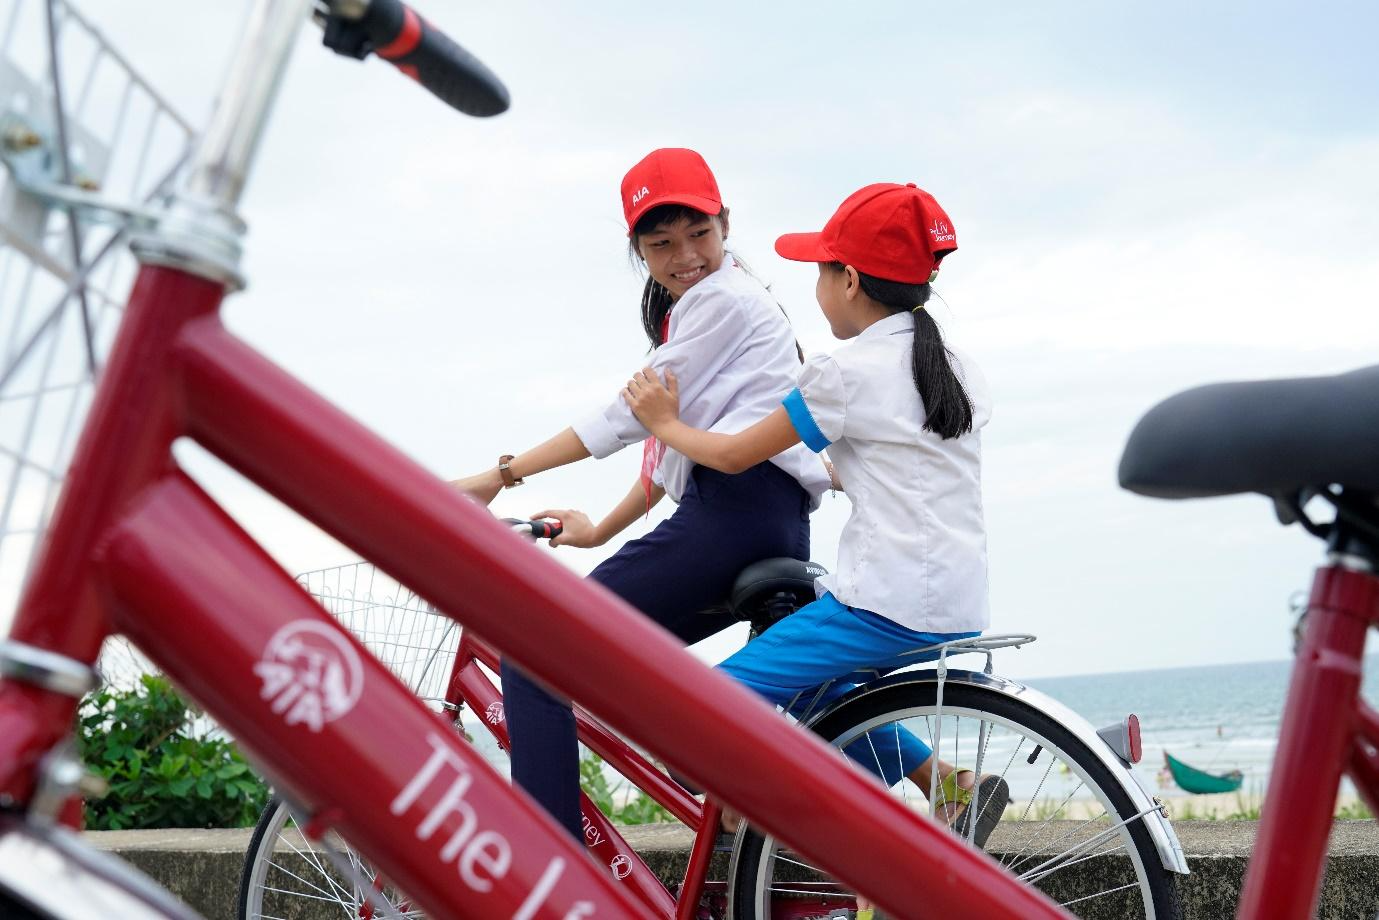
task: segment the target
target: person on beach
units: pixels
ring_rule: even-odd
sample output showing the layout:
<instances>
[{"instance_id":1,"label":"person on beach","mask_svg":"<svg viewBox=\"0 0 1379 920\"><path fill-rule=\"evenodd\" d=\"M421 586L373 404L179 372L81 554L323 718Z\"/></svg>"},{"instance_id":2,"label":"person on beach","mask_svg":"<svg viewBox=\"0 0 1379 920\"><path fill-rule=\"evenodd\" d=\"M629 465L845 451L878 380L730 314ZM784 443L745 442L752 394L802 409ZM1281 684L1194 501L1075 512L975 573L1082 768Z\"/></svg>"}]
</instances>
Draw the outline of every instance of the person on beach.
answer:
<instances>
[{"instance_id":1,"label":"person on beach","mask_svg":"<svg viewBox=\"0 0 1379 920\"><path fill-rule=\"evenodd\" d=\"M602 458L636 443L643 446L642 474L623 499L597 524L574 509L546 509L532 516L558 519L564 530L552 545L590 547L602 545L647 513L665 495L678 504L675 512L648 534L627 543L588 576L689 644L732 625L731 614L703 612L722 604L740 570L770 556L809 559L809 514L831 482L823 464L801 445L786 448L729 474L701 466L649 435L619 396L612 403L526 452L501 457L497 466L454 483L486 504L530 475L592 456ZM630 169L620 185L631 250L648 274L641 302L641 323L653 350L649 365L657 372L673 373L679 382L680 411L689 423L712 431L737 432L771 410L793 386L801 365L796 343L783 309L726 247L730 221L714 175L698 152L675 148L655 150ZM582 840L575 722L568 702L551 696L505 657L501 673L514 779L573 834Z\"/></svg>"},{"instance_id":2,"label":"person on beach","mask_svg":"<svg viewBox=\"0 0 1379 920\"><path fill-rule=\"evenodd\" d=\"M829 450L834 469L853 505L838 550L838 571L818 579L819 599L784 619L718 666L780 707L800 698L823 706L865 679L858 670L900 668L926 657L905 654L917 648L977 635L989 624L986 545L980 485L980 432L991 416L991 403L985 379L973 360L949 349L926 306L941 260L957 248L951 221L933 197L914 185L874 184L849 196L819 232L781 235L775 249L786 259L818 263L817 301L836 338L852 341L829 355L813 355L804 363L796 387L757 422L736 432L704 430L678 411L680 383L673 367L650 367L636 374L622 394L629 408L658 440L699 466L731 474L803 444L813 451ZM878 731L857 740L846 751L890 786L909 776L927 795L934 780L950 824L966 836L975 785L979 812L972 838L982 847L1010 800L1005 780L941 762L917 736ZM817 689L833 683L816 702Z\"/></svg>"}]
</instances>

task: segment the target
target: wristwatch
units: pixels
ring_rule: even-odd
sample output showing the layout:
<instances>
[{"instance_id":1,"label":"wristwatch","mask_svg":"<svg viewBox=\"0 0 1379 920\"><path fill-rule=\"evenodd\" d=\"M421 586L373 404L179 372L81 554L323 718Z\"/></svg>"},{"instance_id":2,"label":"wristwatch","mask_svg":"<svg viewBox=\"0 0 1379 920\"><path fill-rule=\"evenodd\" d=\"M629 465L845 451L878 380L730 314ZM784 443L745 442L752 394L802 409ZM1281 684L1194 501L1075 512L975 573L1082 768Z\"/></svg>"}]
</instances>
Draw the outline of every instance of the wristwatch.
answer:
<instances>
[{"instance_id":1,"label":"wristwatch","mask_svg":"<svg viewBox=\"0 0 1379 920\"><path fill-rule=\"evenodd\" d=\"M515 477L510 468L510 462L514 459L514 455L504 455L499 458L498 468L504 488L513 488L524 483L524 479Z\"/></svg>"}]
</instances>

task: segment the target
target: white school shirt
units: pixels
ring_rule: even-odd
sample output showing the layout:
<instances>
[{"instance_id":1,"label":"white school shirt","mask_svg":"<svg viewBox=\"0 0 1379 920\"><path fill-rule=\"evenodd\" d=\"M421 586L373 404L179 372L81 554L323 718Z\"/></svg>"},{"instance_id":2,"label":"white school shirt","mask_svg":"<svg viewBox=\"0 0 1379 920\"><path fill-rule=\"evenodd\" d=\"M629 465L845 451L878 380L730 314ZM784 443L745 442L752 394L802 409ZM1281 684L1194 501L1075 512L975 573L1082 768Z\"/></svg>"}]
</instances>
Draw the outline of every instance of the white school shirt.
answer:
<instances>
[{"instance_id":1,"label":"white school shirt","mask_svg":"<svg viewBox=\"0 0 1379 920\"><path fill-rule=\"evenodd\" d=\"M810 355L801 371L798 388L785 399L785 407L806 445L817 451L827 448L853 509L841 535L836 571L819 579L817 589L831 592L843 604L872 611L915 631L946 633L984 630L989 624L986 540L980 486L980 429L990 420L991 402L986 381L975 363L957 353L952 364L966 388L973 410L973 432L947 441L922 427L926 415L911 374L914 315L903 312L876 322L832 355Z\"/></svg>"},{"instance_id":2,"label":"white school shirt","mask_svg":"<svg viewBox=\"0 0 1379 920\"><path fill-rule=\"evenodd\" d=\"M793 388L800 369L794 335L781 308L758 281L738 266L729 252L718 269L694 285L673 305L666 342L655 350L646 364L663 376L669 368L679 380L680 419L694 428L734 434L760 421L780 404L781 397ZM649 434L619 395L607 407L572 427L592 456L601 459L628 445L641 444ZM771 462L796 479L809 495L811 511L830 482L821 460L800 444L772 458ZM694 463L668 446L653 478L677 504L683 495Z\"/></svg>"}]
</instances>

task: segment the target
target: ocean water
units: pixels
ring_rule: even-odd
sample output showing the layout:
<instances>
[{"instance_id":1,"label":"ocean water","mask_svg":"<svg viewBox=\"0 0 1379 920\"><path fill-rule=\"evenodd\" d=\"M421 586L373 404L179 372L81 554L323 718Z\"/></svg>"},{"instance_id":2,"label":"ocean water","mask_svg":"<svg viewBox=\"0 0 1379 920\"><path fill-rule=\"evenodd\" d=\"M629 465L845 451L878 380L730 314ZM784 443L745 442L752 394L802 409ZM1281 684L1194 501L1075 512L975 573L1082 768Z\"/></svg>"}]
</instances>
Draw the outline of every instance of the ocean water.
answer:
<instances>
[{"instance_id":1,"label":"ocean water","mask_svg":"<svg viewBox=\"0 0 1379 920\"><path fill-rule=\"evenodd\" d=\"M1243 793L1263 794L1277 745L1278 732L1292 665L1291 660L1026 680L1022 681L1069 706L1097 727L1113 724L1132 712L1140 718L1144 756L1135 770L1151 791L1158 786L1166 796L1186 794L1172 784L1159 786L1164 751L1195 767L1217 774L1239 769L1244 773ZM1366 696L1372 700L1379 672L1379 654L1364 659Z\"/></svg>"},{"instance_id":2,"label":"ocean water","mask_svg":"<svg viewBox=\"0 0 1379 920\"><path fill-rule=\"evenodd\" d=\"M1246 799L1257 800L1265 791L1277 745L1279 727L1293 661L1276 661L1019 680L1064 704L1096 727L1116 724L1132 712L1140 719L1143 751L1142 761L1133 768L1146 788L1167 798L1189 795L1173 784L1163 771L1165 751L1194 767L1214 774L1240 770L1245 775L1241 791ZM476 748L492 766L505 775L509 769L508 761L476 714L466 711L463 721ZM1367 656L1363 662L1365 695L1374 706L1379 679L1379 656ZM1054 777L1043 795L1081 797L1074 777ZM609 767L604 771L610 785L623 796L635 794L633 789ZM1228 810L1241 804L1236 796L1229 796ZM1348 782L1343 782L1342 795L1354 794Z\"/></svg>"},{"instance_id":3,"label":"ocean water","mask_svg":"<svg viewBox=\"0 0 1379 920\"><path fill-rule=\"evenodd\" d=\"M1146 788L1165 797L1188 795L1161 776L1165 749L1176 758L1208 772L1223 773L1238 769L1245 775L1241 791L1246 797L1263 795L1274 755L1292 661L1276 661L1024 680L1019 681L1050 696L1077 712L1096 728L1116 723L1132 712L1140 718L1144 756L1135 769ZM507 772L506 758L481 725L465 720L477 747L498 770ZM1364 659L1365 687L1374 688L1379 677L1379 654ZM604 771L615 788L622 780L611 769ZM1346 783L1342 793L1351 791Z\"/></svg>"}]
</instances>

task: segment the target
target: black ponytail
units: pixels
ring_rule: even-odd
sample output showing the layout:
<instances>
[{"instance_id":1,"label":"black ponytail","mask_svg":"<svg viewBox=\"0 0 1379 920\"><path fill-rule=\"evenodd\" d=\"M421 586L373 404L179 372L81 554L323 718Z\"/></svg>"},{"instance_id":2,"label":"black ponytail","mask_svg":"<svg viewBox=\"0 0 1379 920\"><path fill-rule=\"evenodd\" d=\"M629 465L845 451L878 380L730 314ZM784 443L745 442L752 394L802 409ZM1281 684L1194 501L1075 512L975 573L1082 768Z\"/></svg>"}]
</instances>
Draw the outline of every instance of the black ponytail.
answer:
<instances>
[{"instance_id":1,"label":"black ponytail","mask_svg":"<svg viewBox=\"0 0 1379 920\"><path fill-rule=\"evenodd\" d=\"M670 311L672 304L670 291L648 275L641 299L641 322L653 350L663 344L662 331L665 318Z\"/></svg>"},{"instance_id":2,"label":"black ponytail","mask_svg":"<svg viewBox=\"0 0 1379 920\"><path fill-rule=\"evenodd\" d=\"M924 428L937 434L943 439L956 438L971 431L973 422L972 404L965 388L951 365L952 354L944 344L939 326L928 310L921 307L928 302L932 292L930 283L910 284L881 279L858 272L861 290L869 297L894 313L913 312L915 325L912 349L912 376L926 413ZM831 263L836 270L844 270L842 263Z\"/></svg>"}]
</instances>

